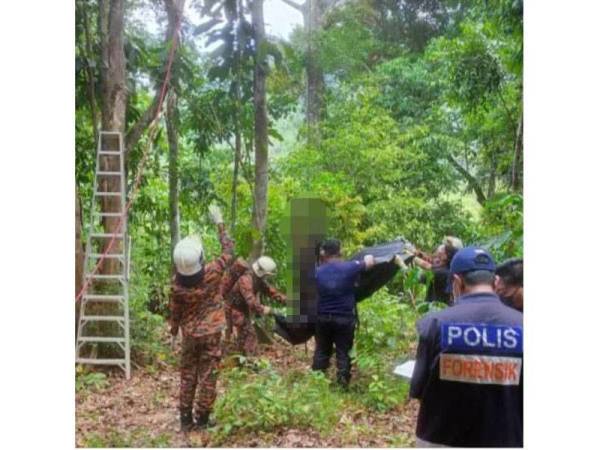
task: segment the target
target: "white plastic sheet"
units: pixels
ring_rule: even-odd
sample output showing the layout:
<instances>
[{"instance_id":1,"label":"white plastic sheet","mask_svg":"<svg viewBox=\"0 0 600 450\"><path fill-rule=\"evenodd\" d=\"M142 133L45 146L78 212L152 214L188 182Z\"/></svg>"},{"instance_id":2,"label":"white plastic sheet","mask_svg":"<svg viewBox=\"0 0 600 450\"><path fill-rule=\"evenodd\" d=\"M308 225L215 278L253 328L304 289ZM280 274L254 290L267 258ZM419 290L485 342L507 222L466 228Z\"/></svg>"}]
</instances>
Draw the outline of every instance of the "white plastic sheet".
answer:
<instances>
[{"instance_id":1,"label":"white plastic sheet","mask_svg":"<svg viewBox=\"0 0 600 450\"><path fill-rule=\"evenodd\" d=\"M405 362L396 366L394 369L393 373L396 375L409 380L411 379L414 371L416 360L409 360Z\"/></svg>"}]
</instances>

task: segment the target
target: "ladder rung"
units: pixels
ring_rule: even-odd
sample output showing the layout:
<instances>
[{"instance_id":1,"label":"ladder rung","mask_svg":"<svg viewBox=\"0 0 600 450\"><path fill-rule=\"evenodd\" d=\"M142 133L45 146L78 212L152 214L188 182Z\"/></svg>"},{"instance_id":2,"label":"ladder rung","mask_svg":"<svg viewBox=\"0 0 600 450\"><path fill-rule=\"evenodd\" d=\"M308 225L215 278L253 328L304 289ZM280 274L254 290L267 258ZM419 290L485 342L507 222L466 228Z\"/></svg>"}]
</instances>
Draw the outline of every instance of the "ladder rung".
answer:
<instances>
[{"instance_id":1,"label":"ladder rung","mask_svg":"<svg viewBox=\"0 0 600 450\"><path fill-rule=\"evenodd\" d=\"M102 217L119 217L123 215L123 213L117 212L94 212L94 215Z\"/></svg>"},{"instance_id":2,"label":"ladder rung","mask_svg":"<svg viewBox=\"0 0 600 450\"><path fill-rule=\"evenodd\" d=\"M121 196L121 192L116 191L114 192L95 192L95 195L100 196L106 197L113 196Z\"/></svg>"},{"instance_id":3,"label":"ladder rung","mask_svg":"<svg viewBox=\"0 0 600 450\"><path fill-rule=\"evenodd\" d=\"M121 233L91 233L90 236L92 238L110 238L115 237L119 239L123 239L123 234Z\"/></svg>"},{"instance_id":4,"label":"ladder rung","mask_svg":"<svg viewBox=\"0 0 600 450\"><path fill-rule=\"evenodd\" d=\"M121 174L121 172L115 171L98 171L97 174L99 176L120 176Z\"/></svg>"},{"instance_id":5,"label":"ladder rung","mask_svg":"<svg viewBox=\"0 0 600 450\"><path fill-rule=\"evenodd\" d=\"M125 321L124 316L82 316L81 319L87 321Z\"/></svg>"},{"instance_id":6,"label":"ladder rung","mask_svg":"<svg viewBox=\"0 0 600 450\"><path fill-rule=\"evenodd\" d=\"M126 256L122 254L106 254L105 253L104 258L109 259L116 259L123 258ZM102 254L95 253L88 255L92 258L93 258L97 259L103 256Z\"/></svg>"},{"instance_id":7,"label":"ladder rung","mask_svg":"<svg viewBox=\"0 0 600 450\"><path fill-rule=\"evenodd\" d=\"M87 273L86 272L85 277L89 278L104 279L108 280L112 279L116 280L124 278L123 277L123 275L117 274L95 274Z\"/></svg>"},{"instance_id":8,"label":"ladder rung","mask_svg":"<svg viewBox=\"0 0 600 450\"><path fill-rule=\"evenodd\" d=\"M79 337L78 341L81 342L89 342L110 343L125 343L125 338L123 337L108 337L90 336L86 336L84 337Z\"/></svg>"},{"instance_id":9,"label":"ladder rung","mask_svg":"<svg viewBox=\"0 0 600 450\"><path fill-rule=\"evenodd\" d=\"M99 154L102 155L121 155L121 152L119 151L100 151Z\"/></svg>"},{"instance_id":10,"label":"ladder rung","mask_svg":"<svg viewBox=\"0 0 600 450\"><path fill-rule=\"evenodd\" d=\"M124 301L124 296L120 295L111 295L89 294L85 294L83 298L87 301L100 302L120 302Z\"/></svg>"},{"instance_id":11,"label":"ladder rung","mask_svg":"<svg viewBox=\"0 0 600 450\"><path fill-rule=\"evenodd\" d=\"M82 358L78 358L77 357L76 362L82 364L90 364L107 365L111 365L115 364L116 365L123 364L127 363L125 359L104 359Z\"/></svg>"}]
</instances>

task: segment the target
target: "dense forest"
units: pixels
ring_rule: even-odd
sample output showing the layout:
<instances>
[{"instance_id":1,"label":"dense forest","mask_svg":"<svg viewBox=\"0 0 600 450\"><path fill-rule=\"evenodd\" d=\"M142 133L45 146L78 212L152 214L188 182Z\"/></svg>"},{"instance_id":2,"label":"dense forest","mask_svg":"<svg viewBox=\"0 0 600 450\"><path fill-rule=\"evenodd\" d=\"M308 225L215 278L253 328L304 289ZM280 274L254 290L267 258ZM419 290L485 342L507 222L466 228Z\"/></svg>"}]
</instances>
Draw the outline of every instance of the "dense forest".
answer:
<instances>
[{"instance_id":1,"label":"dense forest","mask_svg":"<svg viewBox=\"0 0 600 450\"><path fill-rule=\"evenodd\" d=\"M241 367L225 362L215 413L219 426L193 443L176 433L176 354L169 349L165 321L174 246L184 235L201 234L209 257L219 254L219 241L206 213L211 202L221 206L238 254L248 258L267 253L279 264L274 284L286 291L289 245L282 230L292 198L318 197L328 205L330 235L341 239L345 254L402 236L429 252L448 234L488 248L498 261L523 254L523 161L523 6L521 0L303 0L273 0L301 13L303 21L286 39L268 35L263 11L271 4L260 0L76 0L76 293L81 290L84 248L90 211L99 130L121 131L125 139L128 186L137 193L128 216L128 231L132 238L130 295L133 379L129 384L111 373L78 367L78 446L259 445L345 446L350 445L401 446L413 443L414 405L407 400L407 385L391 375L391 363L415 351L414 320L435 305L423 303L425 288L416 267L396 277L389 285L359 306L361 322L355 345L357 374L350 396L328 389L329 379L309 372L305 348L289 347L276 340L266 346L261 356ZM146 416L144 420L132 414L121 414L125 408Z\"/></svg>"}]
</instances>

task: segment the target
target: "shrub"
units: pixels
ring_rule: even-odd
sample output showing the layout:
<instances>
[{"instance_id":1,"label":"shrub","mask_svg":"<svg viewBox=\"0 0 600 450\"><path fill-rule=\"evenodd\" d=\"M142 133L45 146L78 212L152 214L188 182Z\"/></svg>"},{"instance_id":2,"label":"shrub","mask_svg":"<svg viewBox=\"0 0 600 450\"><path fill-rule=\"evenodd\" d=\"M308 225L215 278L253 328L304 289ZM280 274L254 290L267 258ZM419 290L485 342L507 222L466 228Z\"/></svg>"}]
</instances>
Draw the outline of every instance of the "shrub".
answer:
<instances>
[{"instance_id":1,"label":"shrub","mask_svg":"<svg viewBox=\"0 0 600 450\"><path fill-rule=\"evenodd\" d=\"M330 389L330 382L321 372L295 372L282 376L272 369L267 361L262 364L264 368L256 373L257 365L252 370L237 367L223 374L226 385L224 395L219 398L215 406L215 412L219 425L215 430L216 436L225 437L236 430L253 431L269 431L279 428L312 428L322 432L327 432L338 422L343 399Z\"/></svg>"},{"instance_id":2,"label":"shrub","mask_svg":"<svg viewBox=\"0 0 600 450\"><path fill-rule=\"evenodd\" d=\"M81 367L83 366L78 366L78 369L76 373L76 391L79 392L85 389L101 390L108 386L109 383L107 377L104 373L98 372L93 372L85 373Z\"/></svg>"}]
</instances>

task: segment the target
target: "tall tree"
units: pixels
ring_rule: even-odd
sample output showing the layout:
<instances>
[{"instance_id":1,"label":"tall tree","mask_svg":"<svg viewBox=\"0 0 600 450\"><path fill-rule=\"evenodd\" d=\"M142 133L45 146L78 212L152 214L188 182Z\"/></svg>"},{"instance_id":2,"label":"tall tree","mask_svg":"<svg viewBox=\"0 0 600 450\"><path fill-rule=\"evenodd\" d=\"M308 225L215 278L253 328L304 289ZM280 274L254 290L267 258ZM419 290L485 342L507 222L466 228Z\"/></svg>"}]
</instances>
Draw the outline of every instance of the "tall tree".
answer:
<instances>
[{"instance_id":1,"label":"tall tree","mask_svg":"<svg viewBox=\"0 0 600 450\"><path fill-rule=\"evenodd\" d=\"M126 75L126 63L123 38L124 34L124 0L99 0L100 16L99 14L102 59L101 64L101 93L102 103L101 118L102 130L119 132L124 133L126 124L125 119L127 100ZM118 177L103 177L99 183L99 190L104 191L120 191ZM121 201L119 197L107 196L109 197L101 197L103 211L120 211ZM107 233L115 233L119 224L119 218L113 217L103 217L103 226ZM109 157L104 159L102 170L109 171L120 171L118 158ZM105 271L113 271L118 262L114 260L105 260L101 269ZM106 239L103 248L104 252L109 244L110 240ZM115 246L113 252L118 251ZM123 241L118 244L123 245Z\"/></svg>"},{"instance_id":2,"label":"tall tree","mask_svg":"<svg viewBox=\"0 0 600 450\"><path fill-rule=\"evenodd\" d=\"M325 91L324 74L319 59L319 54L318 35L321 30L325 8L330 8L334 6L336 2L335 0L306 0L303 4L297 3L292 0L283 0L286 4L302 13L304 29L307 37L307 45L305 57L306 73L306 121L308 129L308 142L314 145L318 145L320 141L320 136L319 125L323 116L325 107L324 100Z\"/></svg>"},{"instance_id":3,"label":"tall tree","mask_svg":"<svg viewBox=\"0 0 600 450\"><path fill-rule=\"evenodd\" d=\"M234 166L232 184L231 215L231 228L233 234L235 232L237 209L237 193L239 170L241 156L242 144L241 108L242 108L241 100L242 78L242 44L240 35L241 25L239 19L243 14L243 6L241 0L236 0L234 18L238 21L238 25L235 29L234 64L233 68L235 77L234 82L234 103L235 115L234 119L235 125L234 158Z\"/></svg>"},{"instance_id":4,"label":"tall tree","mask_svg":"<svg viewBox=\"0 0 600 450\"><path fill-rule=\"evenodd\" d=\"M126 83L126 61L124 47L124 23L125 9L124 0L99 0L99 23L102 58L101 67L102 130L121 132L125 137L126 126L126 110L128 93ZM159 87L151 104L132 127L126 136L125 150L130 149L134 146L157 113L161 92ZM169 20L166 38L167 45L177 46L177 25L181 19L183 8L183 0L164 0L165 6ZM102 197L102 210L107 211L120 211L120 197ZM115 233L119 224L119 218L111 217L103 217L103 226L107 233ZM118 179L109 178L101 180L100 189L104 191L119 191ZM102 169L109 171L119 171L119 163L117 158L107 158L102 163ZM102 270L108 271L119 263L115 260L108 260L103 263ZM162 73L166 75L166 69L167 59ZM109 240L105 241L104 251L109 244ZM120 251L115 246L113 251ZM162 79L157 85L162 85Z\"/></svg>"},{"instance_id":5,"label":"tall tree","mask_svg":"<svg viewBox=\"0 0 600 450\"><path fill-rule=\"evenodd\" d=\"M171 262L173 266L173 252L176 245L180 238L179 188L178 163L179 148L178 143L179 130L178 107L177 94L175 89L171 88L167 100L166 114L165 118L167 131L167 136L169 151L168 165L169 183L169 221L171 256ZM183 13L184 0L165 0L168 22L167 35L167 39L171 38L171 45L176 46L173 50L174 54L174 62L177 61L177 36L176 37L177 26L181 19L180 15ZM169 81L171 87L177 84L178 80L173 75Z\"/></svg>"},{"instance_id":6,"label":"tall tree","mask_svg":"<svg viewBox=\"0 0 600 450\"><path fill-rule=\"evenodd\" d=\"M95 88L94 65L95 67L92 48L92 39L90 29L90 25L87 12L87 0L84 0L81 5L82 18L84 33L85 65L87 84L88 98L90 106L90 110L92 121L92 126L94 134L94 139L97 143L98 135L98 122L97 105Z\"/></svg>"},{"instance_id":7,"label":"tall tree","mask_svg":"<svg viewBox=\"0 0 600 450\"><path fill-rule=\"evenodd\" d=\"M177 106L177 98L176 94L173 90L167 99L166 120L167 133L169 152L168 164L169 184L169 224L171 244L171 261L173 264L173 253L175 246L180 239L180 224L179 201L178 170L178 129Z\"/></svg>"},{"instance_id":8,"label":"tall tree","mask_svg":"<svg viewBox=\"0 0 600 450\"><path fill-rule=\"evenodd\" d=\"M265 0L253 0L251 4L251 12L255 50L254 79L254 96L253 100L255 113L254 135L255 159L255 181L254 192L253 225L255 232L251 257L256 258L262 254L264 245L264 234L266 226L267 210L268 168L268 123L266 97L266 78L267 74L265 44L265 32L263 4Z\"/></svg>"}]
</instances>

